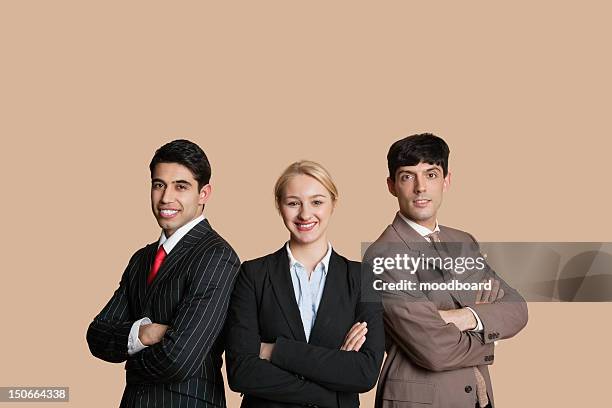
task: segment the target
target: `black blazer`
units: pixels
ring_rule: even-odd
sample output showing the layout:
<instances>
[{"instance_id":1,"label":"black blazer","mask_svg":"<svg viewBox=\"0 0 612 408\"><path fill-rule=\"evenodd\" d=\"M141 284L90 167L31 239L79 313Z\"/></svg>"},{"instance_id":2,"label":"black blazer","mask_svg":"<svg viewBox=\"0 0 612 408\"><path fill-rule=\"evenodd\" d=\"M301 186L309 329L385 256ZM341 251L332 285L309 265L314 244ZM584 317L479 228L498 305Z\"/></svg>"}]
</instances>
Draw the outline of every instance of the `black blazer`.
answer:
<instances>
[{"instance_id":1,"label":"black blazer","mask_svg":"<svg viewBox=\"0 0 612 408\"><path fill-rule=\"evenodd\" d=\"M199 223L180 240L163 262L153 283L148 287L146 280L157 250L157 241L143 248L133 255L121 279L120 285L108 303L90 325L87 334L88 345L93 355L103 360L111 362L126 362L126 386L121 402L121 407L155 407L164 404L173 407L226 407L223 380L221 372L223 344L219 335L223 327L234 281L239 269L239 259L231 247L211 227L206 219ZM161 342L147 348L131 356L127 354L128 337L132 324L137 320L146 316L154 322L170 326Z\"/></svg>"},{"instance_id":2,"label":"black blazer","mask_svg":"<svg viewBox=\"0 0 612 408\"><path fill-rule=\"evenodd\" d=\"M307 344L290 274L288 256L284 246L276 252L261 258L243 263L232 297L227 322L226 364L230 389L244 393L242 407L296 407L304 405L326 407L359 407L358 393L370 390L376 383L384 353L384 331L380 299L362 301L362 292L371 288L370 278L362 284L360 264L332 252L323 293L310 339ZM365 342L359 352L340 350L347 332L356 321L367 321L368 329ZM276 343L270 362L259 358L260 342Z\"/></svg>"}]
</instances>

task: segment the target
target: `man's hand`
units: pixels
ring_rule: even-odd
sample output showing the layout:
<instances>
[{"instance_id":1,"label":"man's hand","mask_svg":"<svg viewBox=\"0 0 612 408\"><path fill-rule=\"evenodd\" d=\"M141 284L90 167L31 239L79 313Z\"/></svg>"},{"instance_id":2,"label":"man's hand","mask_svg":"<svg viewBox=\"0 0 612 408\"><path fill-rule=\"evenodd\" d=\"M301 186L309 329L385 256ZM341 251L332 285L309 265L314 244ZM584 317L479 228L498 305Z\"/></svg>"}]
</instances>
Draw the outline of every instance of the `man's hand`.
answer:
<instances>
[{"instance_id":1,"label":"man's hand","mask_svg":"<svg viewBox=\"0 0 612 408\"><path fill-rule=\"evenodd\" d=\"M367 327L367 322L356 322L351 328L347 334L346 334L344 342L340 350L347 351L359 351L361 347L364 343L366 339Z\"/></svg>"},{"instance_id":2,"label":"man's hand","mask_svg":"<svg viewBox=\"0 0 612 408\"><path fill-rule=\"evenodd\" d=\"M438 310L441 317L447 324L450 323L454 323L461 332L475 329L478 325L473 313L469 309L465 308L460 309L444 310Z\"/></svg>"},{"instance_id":3,"label":"man's hand","mask_svg":"<svg viewBox=\"0 0 612 408\"><path fill-rule=\"evenodd\" d=\"M150 346L155 344L161 341L165 334L169 326L162 324L154 323L147 324L139 326L139 339L144 346Z\"/></svg>"},{"instance_id":4,"label":"man's hand","mask_svg":"<svg viewBox=\"0 0 612 408\"><path fill-rule=\"evenodd\" d=\"M504 294L504 290L500 286L500 281L496 279L492 279L491 290L479 290L476 295L476 299L475 304L489 303L493 303L503 298ZM484 280L480 283L488 282L488 280Z\"/></svg>"},{"instance_id":5,"label":"man's hand","mask_svg":"<svg viewBox=\"0 0 612 408\"><path fill-rule=\"evenodd\" d=\"M274 349L275 343L263 343L263 341L260 345L260 356L259 354L260 359L264 359L270 361Z\"/></svg>"},{"instance_id":6,"label":"man's hand","mask_svg":"<svg viewBox=\"0 0 612 408\"><path fill-rule=\"evenodd\" d=\"M471 310L464 308L459 309L449 310L438 310L441 317L446 323L453 323L458 327L460 331L466 331L475 329L478 323ZM476 304L493 303L503 298L504 292L502 288L500 288L500 281L492 278L491 289L489 290L479 290L476 295ZM483 280L482 283L488 282L488 280Z\"/></svg>"}]
</instances>

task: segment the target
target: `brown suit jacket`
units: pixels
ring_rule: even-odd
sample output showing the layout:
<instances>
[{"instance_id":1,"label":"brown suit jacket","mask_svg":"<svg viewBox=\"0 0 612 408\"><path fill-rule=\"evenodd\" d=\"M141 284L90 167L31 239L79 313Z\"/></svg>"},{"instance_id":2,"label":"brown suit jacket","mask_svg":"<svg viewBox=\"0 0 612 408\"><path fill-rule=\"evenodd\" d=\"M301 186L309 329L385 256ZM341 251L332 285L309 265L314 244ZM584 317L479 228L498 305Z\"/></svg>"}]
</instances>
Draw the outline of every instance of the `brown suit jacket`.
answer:
<instances>
[{"instance_id":1,"label":"brown suit jacket","mask_svg":"<svg viewBox=\"0 0 612 408\"><path fill-rule=\"evenodd\" d=\"M447 269L430 267L420 268L413 274L395 269L386 269L376 277L387 283L408 280L416 282L447 282L457 280L463 283L479 282L485 278L499 279L505 293L502 299L493 303L475 304L477 291L439 290L435 291L405 290L382 290L383 299L387 357L383 366L376 394L376 408L430 407L453 408L474 408L476 401L476 383L473 367L477 366L486 381L489 398L493 406L493 393L487 366L494 361L494 341L512 337L526 325L528 316L526 303L522 297L502 280L485 262L485 267L460 274ZM478 244L470 234L440 225L440 237L445 247L440 252L406 223L400 216L396 215L393 222L366 252L363 263L372 265L375 257L394 257L398 253L416 257L436 257L447 258L449 254L476 257L481 256ZM462 332L453 324L446 324L439 315L438 309L444 310L460 308L470 306L478 315L484 326L484 333ZM461 253L456 252L460 246Z\"/></svg>"}]
</instances>

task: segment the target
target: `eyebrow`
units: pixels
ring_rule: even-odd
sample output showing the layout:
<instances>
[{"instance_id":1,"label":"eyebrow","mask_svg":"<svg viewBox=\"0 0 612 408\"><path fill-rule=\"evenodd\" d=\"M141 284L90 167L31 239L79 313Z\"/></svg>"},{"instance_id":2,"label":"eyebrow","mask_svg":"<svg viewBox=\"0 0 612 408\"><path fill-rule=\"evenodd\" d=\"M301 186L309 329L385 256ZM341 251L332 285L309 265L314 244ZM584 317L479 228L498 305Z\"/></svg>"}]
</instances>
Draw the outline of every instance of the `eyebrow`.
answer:
<instances>
[{"instance_id":1,"label":"eyebrow","mask_svg":"<svg viewBox=\"0 0 612 408\"><path fill-rule=\"evenodd\" d=\"M190 186L192 185L189 181L185 180L174 180L176 181L172 181L171 184L186 184ZM160 182L164 184L168 184L165 181L158 178L155 178L151 180L151 183Z\"/></svg>"},{"instance_id":2,"label":"eyebrow","mask_svg":"<svg viewBox=\"0 0 612 408\"><path fill-rule=\"evenodd\" d=\"M317 194L313 195L306 198L313 198L320 197L327 198L327 196L323 194ZM285 198L287 199L291 198L296 199L300 199L300 197L291 195L293 196L286 196Z\"/></svg>"},{"instance_id":3,"label":"eyebrow","mask_svg":"<svg viewBox=\"0 0 612 408\"><path fill-rule=\"evenodd\" d=\"M172 182L175 184L186 184L191 186L192 185L189 181L185 180L176 180Z\"/></svg>"},{"instance_id":4,"label":"eyebrow","mask_svg":"<svg viewBox=\"0 0 612 408\"><path fill-rule=\"evenodd\" d=\"M432 171L436 171L439 172L442 170L438 167L433 166L422 171L424 173ZM402 173L415 174L417 173L412 171L406 170L400 170L397 175L401 175Z\"/></svg>"}]
</instances>

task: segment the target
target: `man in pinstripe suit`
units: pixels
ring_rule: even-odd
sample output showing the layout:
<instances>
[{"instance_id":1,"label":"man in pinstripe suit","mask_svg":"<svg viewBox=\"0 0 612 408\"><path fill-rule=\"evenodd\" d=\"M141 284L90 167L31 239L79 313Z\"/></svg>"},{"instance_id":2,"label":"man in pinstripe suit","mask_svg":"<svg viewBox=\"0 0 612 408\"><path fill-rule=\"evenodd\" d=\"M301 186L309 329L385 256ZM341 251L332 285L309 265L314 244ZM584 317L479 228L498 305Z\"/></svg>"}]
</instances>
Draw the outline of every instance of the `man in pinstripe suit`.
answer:
<instances>
[{"instance_id":1,"label":"man in pinstripe suit","mask_svg":"<svg viewBox=\"0 0 612 408\"><path fill-rule=\"evenodd\" d=\"M210 178L211 170L206 155L199 146L186 140L175 140L157 150L150 164L152 210L162 230L160 239L137 251L131 258L114 295L90 325L87 334L88 345L93 355L108 362L126 362L126 386L121 402L121 407L225 407L224 383L221 372L223 345L221 334L234 281L239 268L239 259L229 244L214 231L203 215L204 206L211 194Z\"/></svg>"}]
</instances>

